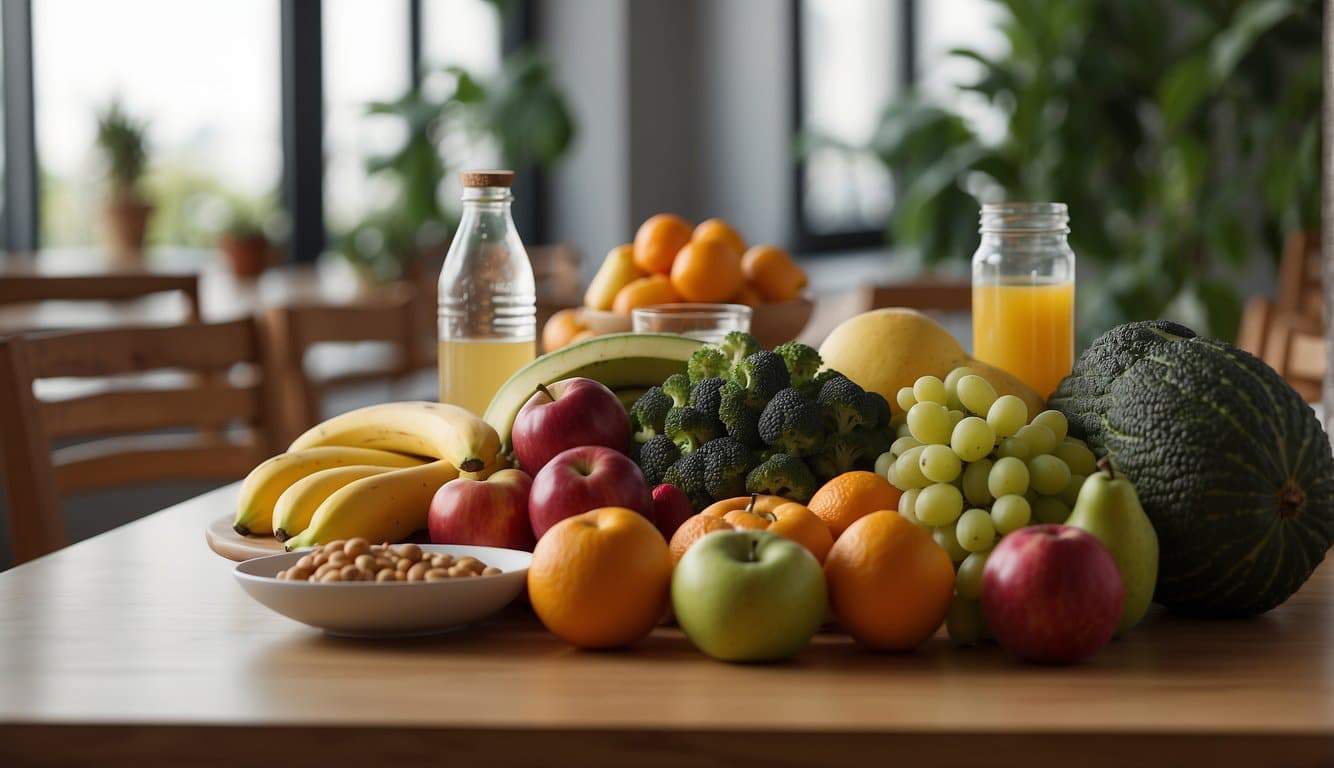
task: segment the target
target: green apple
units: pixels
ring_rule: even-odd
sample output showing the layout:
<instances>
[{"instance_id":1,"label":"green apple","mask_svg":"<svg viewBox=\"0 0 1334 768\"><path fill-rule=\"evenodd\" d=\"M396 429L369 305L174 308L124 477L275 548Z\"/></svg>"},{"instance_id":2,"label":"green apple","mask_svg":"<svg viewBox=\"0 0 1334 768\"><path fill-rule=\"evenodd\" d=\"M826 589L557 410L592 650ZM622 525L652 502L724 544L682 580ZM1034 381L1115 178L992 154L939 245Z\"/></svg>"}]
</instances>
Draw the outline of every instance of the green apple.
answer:
<instances>
[{"instance_id":1,"label":"green apple","mask_svg":"<svg viewBox=\"0 0 1334 768\"><path fill-rule=\"evenodd\" d=\"M774 661L789 658L801 650L823 623L827 609L827 593L823 571L818 561L807 549L794 541L760 530L717 531L702 538L688 550L675 569L672 582L672 604L679 625L694 644L710 656L727 662Z\"/></svg>"}]
</instances>

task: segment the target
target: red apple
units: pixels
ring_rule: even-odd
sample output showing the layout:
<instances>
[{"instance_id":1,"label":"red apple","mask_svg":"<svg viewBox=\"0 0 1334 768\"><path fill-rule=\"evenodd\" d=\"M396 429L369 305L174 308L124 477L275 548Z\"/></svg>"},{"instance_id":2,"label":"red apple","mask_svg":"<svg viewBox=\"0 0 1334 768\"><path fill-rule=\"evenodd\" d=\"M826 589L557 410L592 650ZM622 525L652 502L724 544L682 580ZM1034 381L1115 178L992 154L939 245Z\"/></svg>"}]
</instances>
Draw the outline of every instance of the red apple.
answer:
<instances>
[{"instance_id":1,"label":"red apple","mask_svg":"<svg viewBox=\"0 0 1334 768\"><path fill-rule=\"evenodd\" d=\"M564 519L602 507L615 506L630 508L652 521L653 503L647 483L639 467L624 454L605 446L581 446L563 451L551 459L534 478L529 497L528 509L533 531L538 539L551 527Z\"/></svg>"},{"instance_id":2,"label":"red apple","mask_svg":"<svg viewBox=\"0 0 1334 768\"><path fill-rule=\"evenodd\" d=\"M653 513L652 520L665 539L670 540L678 527L695 513L687 495L675 485L663 483L652 489Z\"/></svg>"},{"instance_id":3,"label":"red apple","mask_svg":"<svg viewBox=\"0 0 1334 768\"><path fill-rule=\"evenodd\" d=\"M625 454L629 452L631 428L626 409L614 393L601 383L587 378L571 378L538 388L518 412L511 430L511 441L519 466L534 476L556 455L571 448L581 446L604 446Z\"/></svg>"},{"instance_id":4,"label":"red apple","mask_svg":"<svg viewBox=\"0 0 1334 768\"><path fill-rule=\"evenodd\" d=\"M1088 657L1111 640L1121 615L1125 590L1112 554L1096 537L1076 528L1060 525L1041 525L1018 530L1004 537L991 554L985 566L980 602L987 625L1002 647L1025 660L1046 663L1072 663Z\"/></svg>"},{"instance_id":5,"label":"red apple","mask_svg":"<svg viewBox=\"0 0 1334 768\"><path fill-rule=\"evenodd\" d=\"M428 511L428 530L431 543L489 546L533 551L535 540L528 514L528 497L532 484L530 477L519 469L505 469L492 474L487 480L455 479L445 484L434 495Z\"/></svg>"}]
</instances>

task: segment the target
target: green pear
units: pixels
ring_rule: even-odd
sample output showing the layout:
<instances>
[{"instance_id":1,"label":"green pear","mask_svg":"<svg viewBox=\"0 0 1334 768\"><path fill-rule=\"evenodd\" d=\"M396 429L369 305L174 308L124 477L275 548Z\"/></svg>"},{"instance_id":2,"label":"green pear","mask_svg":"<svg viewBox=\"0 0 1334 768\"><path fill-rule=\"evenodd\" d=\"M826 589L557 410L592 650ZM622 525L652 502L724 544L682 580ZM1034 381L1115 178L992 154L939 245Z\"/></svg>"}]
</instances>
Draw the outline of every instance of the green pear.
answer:
<instances>
[{"instance_id":1,"label":"green pear","mask_svg":"<svg viewBox=\"0 0 1334 768\"><path fill-rule=\"evenodd\" d=\"M1099 471L1092 474L1085 480L1066 524L1088 532L1097 538L1110 550L1122 578L1125 589L1124 609L1116 633L1123 634L1137 624L1146 613L1152 598L1158 573L1159 553L1158 537L1139 501L1134 485L1124 477L1116 475L1107 459L1099 461Z\"/></svg>"}]
</instances>

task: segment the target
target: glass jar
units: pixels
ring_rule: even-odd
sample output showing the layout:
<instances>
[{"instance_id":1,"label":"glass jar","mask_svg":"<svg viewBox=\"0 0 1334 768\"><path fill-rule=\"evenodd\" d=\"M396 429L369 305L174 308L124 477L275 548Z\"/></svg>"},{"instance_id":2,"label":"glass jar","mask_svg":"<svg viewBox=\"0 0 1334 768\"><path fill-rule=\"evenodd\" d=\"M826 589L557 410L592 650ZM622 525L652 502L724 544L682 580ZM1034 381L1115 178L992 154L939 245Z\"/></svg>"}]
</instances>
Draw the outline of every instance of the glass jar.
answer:
<instances>
[{"instance_id":1,"label":"glass jar","mask_svg":"<svg viewBox=\"0 0 1334 768\"><path fill-rule=\"evenodd\" d=\"M516 371L534 359L536 352L536 301L534 276L528 255L516 231L511 214L513 172L507 171L463 172L462 217L444 263L438 286L439 374L440 402L455 404L482 415L497 389Z\"/></svg>"},{"instance_id":2,"label":"glass jar","mask_svg":"<svg viewBox=\"0 0 1334 768\"><path fill-rule=\"evenodd\" d=\"M750 332L752 309L748 306L737 304L667 304L632 309L632 330L637 333L668 333L686 336L710 343L720 343L727 333L734 331Z\"/></svg>"},{"instance_id":3,"label":"glass jar","mask_svg":"<svg viewBox=\"0 0 1334 768\"><path fill-rule=\"evenodd\" d=\"M1075 321L1075 255L1068 243L1069 223L1067 207L1064 203L1003 203L983 205L981 212L980 243L972 261L973 357L1016 376L1046 398L1070 371L1074 360Z\"/></svg>"}]
</instances>

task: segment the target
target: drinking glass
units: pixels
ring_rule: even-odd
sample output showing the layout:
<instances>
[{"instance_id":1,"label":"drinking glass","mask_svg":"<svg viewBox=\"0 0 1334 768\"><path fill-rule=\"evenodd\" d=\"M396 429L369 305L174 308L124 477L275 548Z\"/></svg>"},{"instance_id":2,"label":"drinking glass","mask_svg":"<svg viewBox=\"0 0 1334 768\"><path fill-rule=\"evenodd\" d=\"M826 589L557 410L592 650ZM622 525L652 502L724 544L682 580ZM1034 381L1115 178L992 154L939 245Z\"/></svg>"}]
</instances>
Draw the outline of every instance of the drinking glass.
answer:
<instances>
[{"instance_id":1,"label":"drinking glass","mask_svg":"<svg viewBox=\"0 0 1334 768\"><path fill-rule=\"evenodd\" d=\"M682 335L708 342L719 342L728 333L734 331L750 332L752 309L748 306L736 304L666 304L632 309L632 326L635 333L666 333Z\"/></svg>"}]
</instances>

